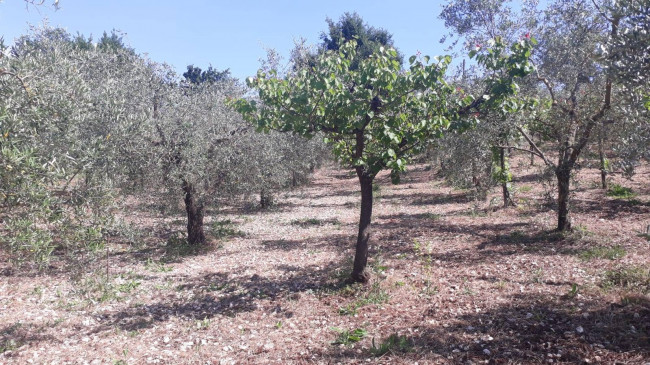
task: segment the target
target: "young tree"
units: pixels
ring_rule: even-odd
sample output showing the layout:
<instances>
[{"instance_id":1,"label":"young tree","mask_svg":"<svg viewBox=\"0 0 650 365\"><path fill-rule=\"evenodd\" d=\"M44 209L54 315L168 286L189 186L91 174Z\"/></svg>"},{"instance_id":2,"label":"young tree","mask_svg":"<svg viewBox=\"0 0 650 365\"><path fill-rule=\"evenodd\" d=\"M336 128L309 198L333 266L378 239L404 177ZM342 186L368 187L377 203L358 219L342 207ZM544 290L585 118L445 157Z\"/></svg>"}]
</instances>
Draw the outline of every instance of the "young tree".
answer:
<instances>
[{"instance_id":1,"label":"young tree","mask_svg":"<svg viewBox=\"0 0 650 365\"><path fill-rule=\"evenodd\" d=\"M361 191L361 204L359 226L351 282L368 282L369 274L366 270L372 210L372 184L376 174L385 169L390 169L393 182L397 183L410 157L422 150L430 139L440 135L449 125L462 119L481 106L495 106L515 90L513 78L533 70L527 62L530 46L529 42L522 42L514 46L514 54L508 57L504 55L505 49L499 44L481 60L491 68L507 68L506 76L490 80L488 87L489 93L478 99L469 96L461 100L456 98L455 91L443 78L451 57L435 58L431 64L428 55L421 60L414 56L409 59L410 69L402 73L395 49L381 48L368 58L358 54L356 41L350 41L340 46L339 51L328 51L318 56L314 67L301 69L283 78L278 78L276 72L259 71L256 77L247 78L248 86L258 90L259 101L239 99L233 103L245 119L255 124L261 130L279 130L312 138L316 133L323 132L335 155L343 165L355 168Z\"/></svg>"}]
</instances>

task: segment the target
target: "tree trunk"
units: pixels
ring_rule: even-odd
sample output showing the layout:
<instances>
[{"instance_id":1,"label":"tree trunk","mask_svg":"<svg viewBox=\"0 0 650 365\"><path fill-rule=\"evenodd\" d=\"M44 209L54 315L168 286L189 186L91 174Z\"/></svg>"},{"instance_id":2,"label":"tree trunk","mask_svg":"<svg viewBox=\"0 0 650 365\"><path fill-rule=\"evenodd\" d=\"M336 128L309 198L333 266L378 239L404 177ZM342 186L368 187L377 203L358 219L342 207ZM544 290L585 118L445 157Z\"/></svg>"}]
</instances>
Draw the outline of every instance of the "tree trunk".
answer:
<instances>
[{"instance_id":1,"label":"tree trunk","mask_svg":"<svg viewBox=\"0 0 650 365\"><path fill-rule=\"evenodd\" d=\"M604 149L604 134L602 126L599 132L599 143L598 147L599 151L600 166L601 178L601 184L603 189L607 189L607 180L606 182L607 172L606 159Z\"/></svg>"},{"instance_id":2,"label":"tree trunk","mask_svg":"<svg viewBox=\"0 0 650 365\"><path fill-rule=\"evenodd\" d=\"M269 208L273 203L273 195L267 189L263 188L262 188L260 192L260 207L263 209Z\"/></svg>"},{"instance_id":3,"label":"tree trunk","mask_svg":"<svg viewBox=\"0 0 650 365\"><path fill-rule=\"evenodd\" d=\"M185 193L185 197L184 201L188 220L187 225L188 243L194 245L205 243L206 240L203 227L204 207L202 203L196 201L196 192L192 184L185 182L183 184L183 189Z\"/></svg>"},{"instance_id":4,"label":"tree trunk","mask_svg":"<svg viewBox=\"0 0 650 365\"><path fill-rule=\"evenodd\" d=\"M556 175L558 183L558 222L557 231L567 231L571 230L571 224L569 216L569 204L570 182L570 169L565 166L559 166L556 170Z\"/></svg>"},{"instance_id":5,"label":"tree trunk","mask_svg":"<svg viewBox=\"0 0 650 365\"><path fill-rule=\"evenodd\" d=\"M512 201L508 185L508 178L509 172L506 167L505 154L505 148L500 148L500 164L502 179L503 206L506 208L511 205L514 206L514 204Z\"/></svg>"},{"instance_id":6,"label":"tree trunk","mask_svg":"<svg viewBox=\"0 0 650 365\"><path fill-rule=\"evenodd\" d=\"M368 258L368 244L370 236L370 228L373 203L372 186L373 180L373 176L367 173L363 167L357 167L356 169L361 189L361 203L359 228L354 261L354 266L351 275L351 281L365 283L369 282L370 276L366 269Z\"/></svg>"}]
</instances>

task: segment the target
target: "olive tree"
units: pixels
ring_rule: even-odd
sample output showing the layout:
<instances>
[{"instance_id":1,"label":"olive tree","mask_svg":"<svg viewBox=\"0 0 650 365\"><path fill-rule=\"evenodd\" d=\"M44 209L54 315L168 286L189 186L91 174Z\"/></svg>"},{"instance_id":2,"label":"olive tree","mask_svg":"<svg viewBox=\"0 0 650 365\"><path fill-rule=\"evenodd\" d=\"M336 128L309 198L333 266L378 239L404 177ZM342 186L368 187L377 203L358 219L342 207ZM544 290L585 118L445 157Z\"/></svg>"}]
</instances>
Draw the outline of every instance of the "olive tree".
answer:
<instances>
[{"instance_id":1,"label":"olive tree","mask_svg":"<svg viewBox=\"0 0 650 365\"><path fill-rule=\"evenodd\" d=\"M43 28L22 37L0 62L4 74L0 81L3 98L0 107L4 116L0 122L2 137L0 144L3 166L1 192L10 234L5 237L11 248L23 248L43 263L56 247L73 247L101 241L105 225L112 218L107 208L114 201L112 197L127 157L122 151L130 145L139 127L148 117L141 86L150 80L147 62L132 53L119 51L109 52L94 48L80 47L68 33L59 29ZM79 231L94 238L79 236Z\"/></svg>"},{"instance_id":2,"label":"olive tree","mask_svg":"<svg viewBox=\"0 0 650 365\"><path fill-rule=\"evenodd\" d=\"M569 210L571 176L581 155L590 145L596 131L605 126L616 128L623 117L630 118L627 101L623 102L623 89L612 71L602 59L599 49L607 48L610 39L617 39L619 35L618 23L608 21L598 12L598 2L583 0L574 1L556 0L543 9L537 8L535 2L530 2L532 9L518 12L492 0L472 0L468 1L450 1L452 7L467 10L467 4L472 4L477 13L471 27L459 17L443 16L459 35L474 40L480 39L489 27L479 19L491 19L490 14L511 14L506 18L499 18L497 29L523 38L533 33L539 41L532 58L538 68L536 74L523 83L522 94L538 100L536 111L527 119L512 125L526 141L527 149L513 145L508 147L522 149L539 157L554 173L557 183L557 229L561 231L571 229ZM553 153L545 152L532 137L531 132L536 132L544 140L553 143ZM509 26L513 23L527 25L524 29ZM637 126L640 119L634 118L632 124ZM482 3L489 9L483 13Z\"/></svg>"},{"instance_id":3,"label":"olive tree","mask_svg":"<svg viewBox=\"0 0 650 365\"><path fill-rule=\"evenodd\" d=\"M451 57L422 58L410 57L408 71L402 72L395 49L380 48L369 57L359 57L356 41L351 41L340 46L339 51L329 51L319 55L313 67L299 69L283 78L277 77L277 73L260 70L256 76L247 79L247 84L258 91L259 100L237 99L234 104L238 111L261 130L277 130L310 137L323 132L334 154L344 166L351 167L356 171L361 191L361 208L354 263L350 279L355 282L367 282L370 274L366 271L372 211L372 184L376 174L385 169L391 170L392 181L396 183L410 158L422 150L432 138L441 135L446 128L482 105L496 105L515 90L513 77L525 74L531 69L526 56L530 51L530 44L524 41L514 46L512 56L504 56L505 48L498 45L481 59L492 68L508 68L505 77L491 78L489 88L490 93L475 99L470 96L460 99L455 96L455 90L443 78Z\"/></svg>"}]
</instances>

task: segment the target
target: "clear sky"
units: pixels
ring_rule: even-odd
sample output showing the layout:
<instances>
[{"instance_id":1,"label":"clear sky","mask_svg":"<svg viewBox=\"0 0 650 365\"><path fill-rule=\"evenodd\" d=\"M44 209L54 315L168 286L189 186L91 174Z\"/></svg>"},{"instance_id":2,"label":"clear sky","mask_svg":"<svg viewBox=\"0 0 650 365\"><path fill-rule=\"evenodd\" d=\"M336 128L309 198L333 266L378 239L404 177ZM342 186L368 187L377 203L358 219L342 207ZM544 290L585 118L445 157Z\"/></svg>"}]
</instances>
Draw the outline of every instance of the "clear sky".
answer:
<instances>
[{"instance_id":1,"label":"clear sky","mask_svg":"<svg viewBox=\"0 0 650 365\"><path fill-rule=\"evenodd\" d=\"M169 63L181 74L190 63L205 69L210 65L217 69L229 68L233 76L241 79L255 74L259 66L259 59L266 56L265 48L274 48L287 58L295 38L303 37L313 44L320 43L319 34L327 29L326 16L336 20L345 12L357 12L369 25L387 30L392 33L396 47L407 57L419 51L432 56L446 53L439 41L446 32L444 25L438 18L444 1L413 0L405 2L382 0L326 0L320 1L300 0L277 0L273 1L235 0L222 1L214 0L60 0L60 9L55 12L50 5L54 0L45 0L46 6L27 6L24 0L0 0L0 34L8 45L16 37L27 32L30 24L40 26L45 18L50 26L59 26L74 34L78 32L99 38L104 31L119 30L125 33L124 41L139 53L147 53L153 61Z\"/></svg>"}]
</instances>

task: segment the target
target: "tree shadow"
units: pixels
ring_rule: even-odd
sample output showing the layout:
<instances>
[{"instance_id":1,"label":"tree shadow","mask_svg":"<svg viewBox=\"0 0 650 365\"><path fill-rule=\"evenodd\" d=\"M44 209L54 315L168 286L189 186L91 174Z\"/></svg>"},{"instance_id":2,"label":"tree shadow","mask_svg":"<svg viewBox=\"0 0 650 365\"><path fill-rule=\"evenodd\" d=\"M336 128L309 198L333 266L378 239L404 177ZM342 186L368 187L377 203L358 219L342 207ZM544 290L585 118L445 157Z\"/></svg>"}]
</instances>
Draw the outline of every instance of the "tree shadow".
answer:
<instances>
[{"instance_id":1,"label":"tree shadow","mask_svg":"<svg viewBox=\"0 0 650 365\"><path fill-rule=\"evenodd\" d=\"M444 194L428 193L395 194L381 194L381 201L386 201L390 204L406 204L418 206L430 205L434 206L439 205L453 204L466 203L472 200L471 194L465 192L463 193Z\"/></svg>"},{"instance_id":2,"label":"tree shadow","mask_svg":"<svg viewBox=\"0 0 650 365\"><path fill-rule=\"evenodd\" d=\"M327 265L302 267L287 265L279 268L287 273L282 280L272 280L257 274L240 276L229 272L212 273L197 277L188 277L175 289L191 293L190 299L178 299L173 295L154 303L129 307L115 313L105 315L98 326L90 330L88 334L93 334L114 331L116 327L127 332L152 327L175 318L187 320L204 320L219 316L233 317L238 314L258 310L261 306L266 311L275 311L289 317L294 314L283 310L274 300L283 297L297 298L301 293L328 290L339 287L340 283L331 280L331 274L340 268L342 263L331 262Z\"/></svg>"},{"instance_id":3,"label":"tree shadow","mask_svg":"<svg viewBox=\"0 0 650 365\"><path fill-rule=\"evenodd\" d=\"M377 216L379 221L373 225L377 231L381 232L382 252L394 256L398 256L413 252L413 245L404 245L404 237L416 239L422 236L435 240L444 241L448 237L469 236L475 238L479 242L475 250L462 249L440 252L436 251L426 254L430 259L466 265L474 265L513 255L532 252L542 255L574 255L589 242L582 242L578 237L553 231L533 229L528 222L463 224L453 223L434 218L429 214L401 214ZM439 246L434 241L432 244L434 248Z\"/></svg>"},{"instance_id":4,"label":"tree shadow","mask_svg":"<svg viewBox=\"0 0 650 365\"><path fill-rule=\"evenodd\" d=\"M353 236L346 234L341 234L333 235L331 234L326 237L311 238L296 240L285 239L267 240L261 240L261 249L264 251L290 251L304 249L311 249L309 250L322 249L353 248Z\"/></svg>"},{"instance_id":5,"label":"tree shadow","mask_svg":"<svg viewBox=\"0 0 650 365\"><path fill-rule=\"evenodd\" d=\"M540 294L514 294L507 302L479 312L471 311L448 318L440 324L431 325L427 319L435 317L440 308L433 306L422 309L423 325L412 328L393 328L394 332L404 334L413 348L407 352L394 351L382 358L382 362L467 363L493 363L497 364L558 362L565 363L643 363L650 358L650 302L647 298L624 304L582 298L578 296ZM317 361L324 359L336 362L363 361L373 355L367 350L361 352L339 347L331 347L315 354Z\"/></svg>"},{"instance_id":6,"label":"tree shadow","mask_svg":"<svg viewBox=\"0 0 650 365\"><path fill-rule=\"evenodd\" d=\"M598 201L579 199L571 199L571 208L574 212L586 214L593 214L598 215L604 219L617 219L624 215L632 216L633 215L650 216L650 202L645 202L635 199L628 200L603 198L603 200Z\"/></svg>"}]
</instances>

